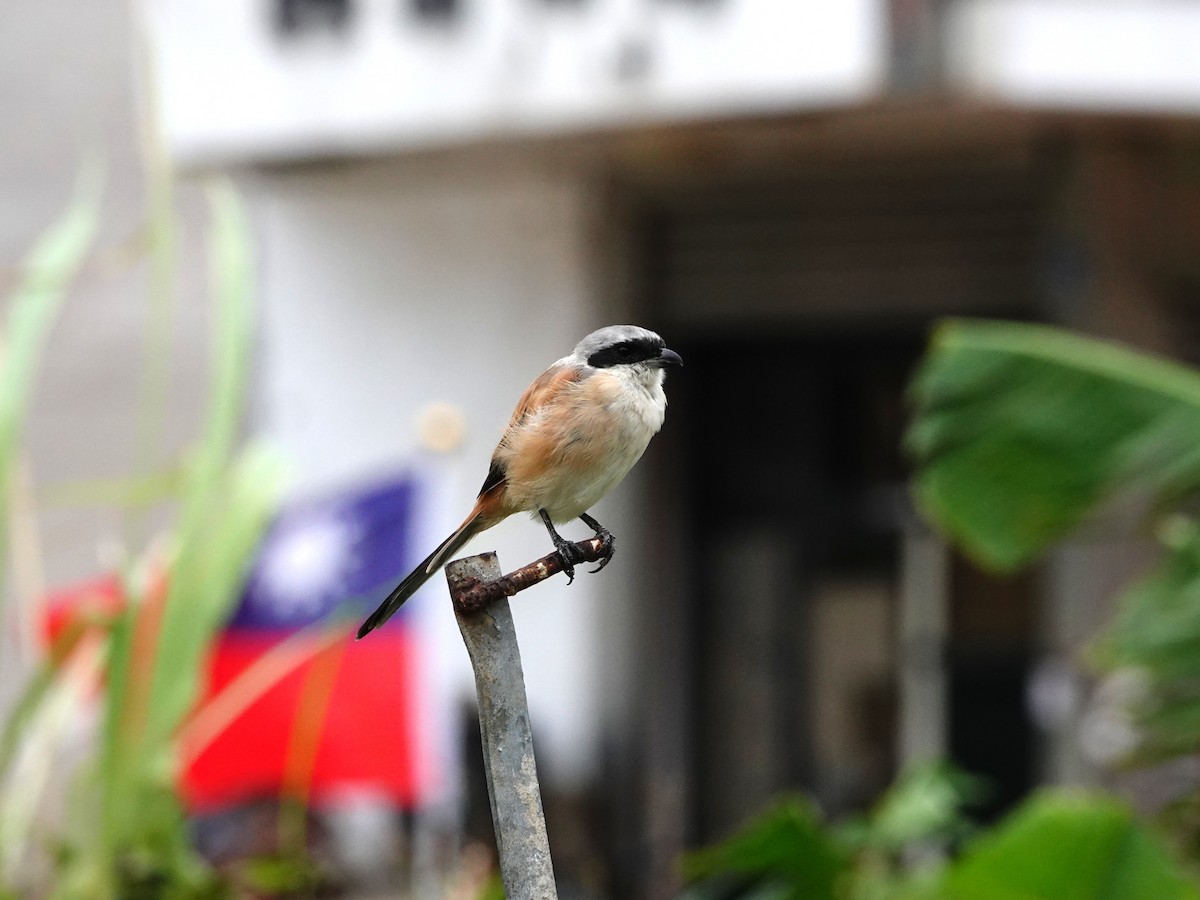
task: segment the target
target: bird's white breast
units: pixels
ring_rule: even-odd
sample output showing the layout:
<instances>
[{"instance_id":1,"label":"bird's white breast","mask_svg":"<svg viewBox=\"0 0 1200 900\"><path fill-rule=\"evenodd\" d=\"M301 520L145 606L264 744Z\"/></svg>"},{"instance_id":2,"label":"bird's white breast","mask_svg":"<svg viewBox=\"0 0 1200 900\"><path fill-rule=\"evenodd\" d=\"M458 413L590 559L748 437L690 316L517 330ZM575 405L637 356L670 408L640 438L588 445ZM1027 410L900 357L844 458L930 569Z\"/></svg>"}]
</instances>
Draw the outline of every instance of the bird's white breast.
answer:
<instances>
[{"instance_id":1,"label":"bird's white breast","mask_svg":"<svg viewBox=\"0 0 1200 900\"><path fill-rule=\"evenodd\" d=\"M651 438L661 429L665 416L666 401L661 370L624 367L598 371L581 381L557 403L530 424L533 428L528 446L531 451L540 443L547 448L547 465L535 477L513 478L520 464L509 470L509 489L531 513L543 507L555 522L566 522L587 511L623 479L642 456Z\"/></svg>"}]
</instances>

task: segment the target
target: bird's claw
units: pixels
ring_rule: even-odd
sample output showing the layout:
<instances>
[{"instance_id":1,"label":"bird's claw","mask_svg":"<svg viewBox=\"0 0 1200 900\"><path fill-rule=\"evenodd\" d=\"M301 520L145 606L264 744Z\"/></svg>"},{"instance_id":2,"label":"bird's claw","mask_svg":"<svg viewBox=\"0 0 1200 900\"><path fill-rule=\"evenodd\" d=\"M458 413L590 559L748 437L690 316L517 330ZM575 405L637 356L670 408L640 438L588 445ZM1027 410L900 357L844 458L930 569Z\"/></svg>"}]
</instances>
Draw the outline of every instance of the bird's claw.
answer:
<instances>
[{"instance_id":1,"label":"bird's claw","mask_svg":"<svg viewBox=\"0 0 1200 900\"><path fill-rule=\"evenodd\" d=\"M562 561L562 570L568 577L568 584L573 582L575 575L575 564L582 561L578 550L574 544L565 540L555 541L556 549Z\"/></svg>"},{"instance_id":2,"label":"bird's claw","mask_svg":"<svg viewBox=\"0 0 1200 900\"><path fill-rule=\"evenodd\" d=\"M575 565L584 561L588 555L581 547L562 538L553 527L550 517L544 509L538 509L561 561L561 570L568 575L568 585L574 581ZM601 545L598 566L589 572L594 573L601 571L611 559L615 550L615 538L612 533L593 518L585 513L578 517L592 528Z\"/></svg>"},{"instance_id":3,"label":"bird's claw","mask_svg":"<svg viewBox=\"0 0 1200 900\"><path fill-rule=\"evenodd\" d=\"M602 545L602 555L596 568L588 571L593 574L599 572L610 562L614 555L615 551L615 537L606 529L602 528L596 531L596 536L600 538Z\"/></svg>"}]
</instances>

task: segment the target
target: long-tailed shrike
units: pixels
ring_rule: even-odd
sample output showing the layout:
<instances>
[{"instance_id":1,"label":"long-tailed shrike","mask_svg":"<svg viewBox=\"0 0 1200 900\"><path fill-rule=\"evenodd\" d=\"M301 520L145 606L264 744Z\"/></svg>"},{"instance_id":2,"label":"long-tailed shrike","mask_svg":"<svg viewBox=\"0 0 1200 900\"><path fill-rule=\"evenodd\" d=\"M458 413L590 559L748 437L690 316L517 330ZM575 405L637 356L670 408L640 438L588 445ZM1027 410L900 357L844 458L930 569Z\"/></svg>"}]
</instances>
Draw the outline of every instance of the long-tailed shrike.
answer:
<instances>
[{"instance_id":1,"label":"long-tailed shrike","mask_svg":"<svg viewBox=\"0 0 1200 900\"><path fill-rule=\"evenodd\" d=\"M577 557L573 544L563 539L552 525L579 518L606 540L608 552L594 572L606 565L612 554L612 534L586 512L629 473L663 423L665 414L664 367L683 363L656 333L631 324L601 327L578 343L572 354L552 364L525 390L491 459L490 467L474 506L460 527L410 573L358 630L359 639L382 624L471 538L517 512L537 513L543 521L572 581Z\"/></svg>"}]
</instances>

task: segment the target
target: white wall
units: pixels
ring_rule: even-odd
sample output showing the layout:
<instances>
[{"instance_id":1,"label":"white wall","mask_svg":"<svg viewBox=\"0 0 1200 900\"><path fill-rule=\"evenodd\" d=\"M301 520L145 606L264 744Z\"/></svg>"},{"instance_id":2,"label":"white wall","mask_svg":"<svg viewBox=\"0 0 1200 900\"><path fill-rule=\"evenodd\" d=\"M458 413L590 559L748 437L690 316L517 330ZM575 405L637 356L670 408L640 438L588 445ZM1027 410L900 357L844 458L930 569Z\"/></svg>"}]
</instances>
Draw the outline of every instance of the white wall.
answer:
<instances>
[{"instance_id":1,"label":"white wall","mask_svg":"<svg viewBox=\"0 0 1200 900\"><path fill-rule=\"evenodd\" d=\"M493 446L526 384L600 321L603 313L591 309L585 232L587 193L581 181L570 176L485 160L481 165L442 159L316 169L295 174L255 176L249 183L262 240L261 419L263 432L295 460L302 475L301 490L320 490L377 471L424 460L450 500L435 512L438 533L429 535L431 545L464 516L483 480ZM614 580L580 574L569 588L561 576L514 599L540 763L551 778L570 786L590 774L595 764L602 691L597 687L601 589L612 590ZM474 697L468 662L440 575L413 602L434 635L428 658L438 693ZM420 411L433 401L453 404L465 412L469 434L460 451L435 463L420 449L415 422ZM514 517L468 547L474 550L496 549L506 570L536 559L552 549L541 523ZM577 523L564 530L582 537L588 529ZM621 516L611 522L619 534Z\"/></svg>"}]
</instances>

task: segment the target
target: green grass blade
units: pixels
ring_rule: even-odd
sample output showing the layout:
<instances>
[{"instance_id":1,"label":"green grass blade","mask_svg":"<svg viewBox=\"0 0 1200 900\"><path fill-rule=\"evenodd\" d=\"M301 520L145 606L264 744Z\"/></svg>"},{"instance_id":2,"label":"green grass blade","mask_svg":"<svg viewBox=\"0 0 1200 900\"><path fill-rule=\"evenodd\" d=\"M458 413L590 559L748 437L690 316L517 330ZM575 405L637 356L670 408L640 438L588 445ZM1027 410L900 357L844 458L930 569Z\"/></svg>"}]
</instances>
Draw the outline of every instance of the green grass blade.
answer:
<instances>
[{"instance_id":1,"label":"green grass blade","mask_svg":"<svg viewBox=\"0 0 1200 900\"><path fill-rule=\"evenodd\" d=\"M101 200L101 178L98 165L84 165L78 178L72 202L64 214L36 243L22 264L22 277L9 299L0 373L0 546L7 546L7 523L13 473L23 421L46 339L72 283L92 246L98 226ZM0 582L4 578L5 556L0 553Z\"/></svg>"},{"instance_id":2,"label":"green grass blade","mask_svg":"<svg viewBox=\"0 0 1200 900\"><path fill-rule=\"evenodd\" d=\"M258 449L240 461L231 477L214 486L223 497L204 521L204 536L194 536L183 544L173 569L157 648L147 723L148 741L161 745L171 741L197 698L201 668L206 650L236 601L248 564L280 497L285 469L277 455Z\"/></svg>"},{"instance_id":3,"label":"green grass blade","mask_svg":"<svg viewBox=\"0 0 1200 900\"><path fill-rule=\"evenodd\" d=\"M81 640L90 629L97 627L97 623L80 618L73 621L57 636L45 657L37 667L22 690L0 729L0 778L4 777L7 772L27 724L35 717L43 701L55 687L61 676L64 663L76 650Z\"/></svg>"},{"instance_id":4,"label":"green grass blade","mask_svg":"<svg viewBox=\"0 0 1200 900\"><path fill-rule=\"evenodd\" d=\"M253 326L248 238L244 216L231 187L225 184L211 190L212 224L210 233L214 302L218 319L212 338L214 361L209 412L198 448L190 458L183 480L181 517L175 533L168 584L159 619L135 634L133 615L114 635L105 735L106 752L99 776L103 789L107 844L113 850L134 843L136 835L168 827L146 822L145 800L172 783L177 759L174 742L177 730L197 698L202 663L209 644L237 597L245 567L279 498L283 468L276 457L259 449L234 460L234 448L239 436ZM173 816L176 810L162 806L162 815Z\"/></svg>"},{"instance_id":5,"label":"green grass blade","mask_svg":"<svg viewBox=\"0 0 1200 900\"><path fill-rule=\"evenodd\" d=\"M84 837L88 840L88 866L99 871L111 871L118 848L131 827L123 798L132 798L136 763L133 750L136 745L122 726L128 704L131 680L135 673L130 672L134 629L140 597L127 590L125 594L127 606L116 619L110 632L104 698L104 720L100 738L100 750L96 759L95 777L100 786L99 828Z\"/></svg>"},{"instance_id":6,"label":"green grass blade","mask_svg":"<svg viewBox=\"0 0 1200 900\"><path fill-rule=\"evenodd\" d=\"M56 765L65 736L84 711L101 666L100 649L95 644L78 649L71 658L63 661L64 671L48 682L36 705L21 722L22 726L12 749L11 772L5 772L5 789L0 795L0 883L11 884L26 851L37 840L34 824L43 805L45 792L54 781Z\"/></svg>"},{"instance_id":7,"label":"green grass blade","mask_svg":"<svg viewBox=\"0 0 1200 900\"><path fill-rule=\"evenodd\" d=\"M248 230L242 209L229 183L223 183L210 190L213 224L209 238L215 308L219 319L214 340L214 368L209 418L185 493L183 516L179 533L179 553L172 574L153 677L148 729L152 740L166 740L173 735L194 700L196 675L203 651L234 600L245 567L278 498L281 475L278 461L261 453L251 455L231 477L227 476L240 427L253 334Z\"/></svg>"}]
</instances>

